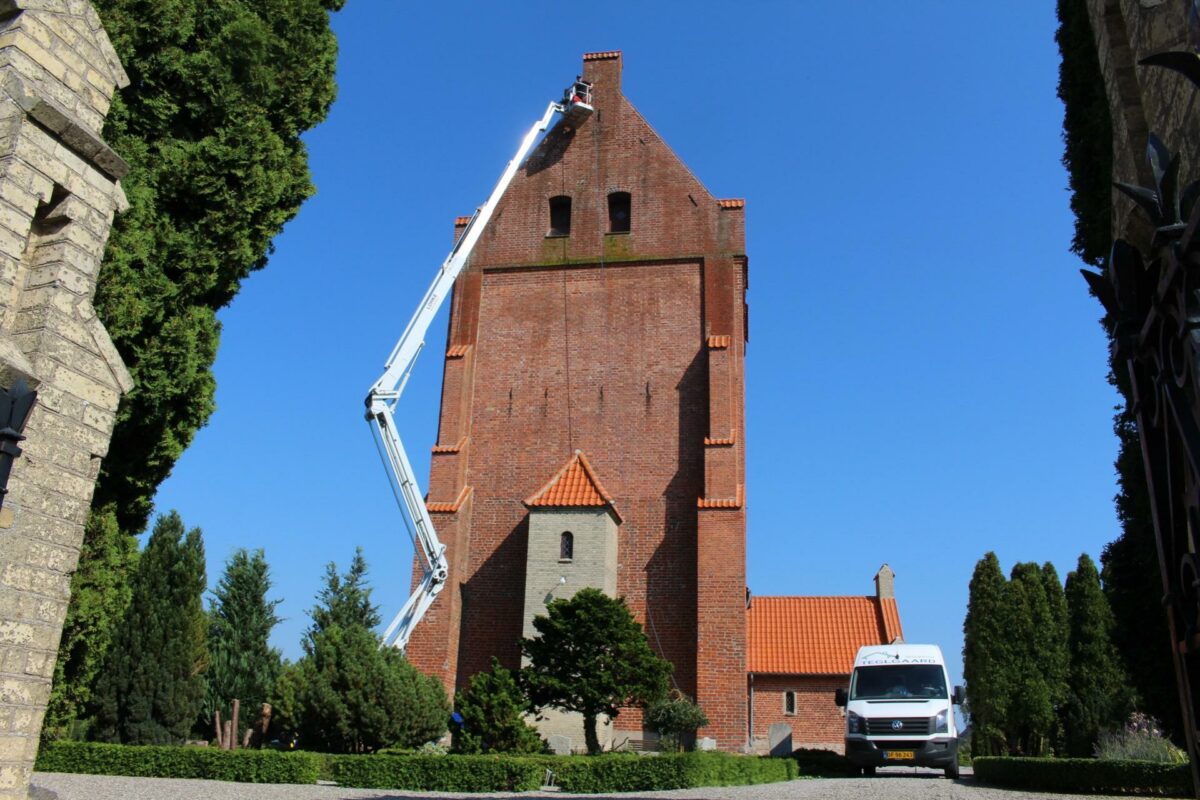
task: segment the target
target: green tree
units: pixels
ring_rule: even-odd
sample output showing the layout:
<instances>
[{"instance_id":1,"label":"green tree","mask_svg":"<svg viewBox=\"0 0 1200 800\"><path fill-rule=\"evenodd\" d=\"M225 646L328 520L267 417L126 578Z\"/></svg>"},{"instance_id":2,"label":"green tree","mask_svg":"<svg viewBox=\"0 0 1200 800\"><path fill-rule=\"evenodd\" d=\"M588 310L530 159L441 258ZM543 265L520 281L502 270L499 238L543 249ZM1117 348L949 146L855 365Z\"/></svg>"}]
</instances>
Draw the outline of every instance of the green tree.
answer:
<instances>
[{"instance_id":1,"label":"green tree","mask_svg":"<svg viewBox=\"0 0 1200 800\"><path fill-rule=\"evenodd\" d=\"M79 568L72 577L71 592L72 598L66 617L44 724L44 734L54 738L70 735L72 727L86 725L87 712L95 682L108 655L113 638L130 602L131 591L127 577L137 563L138 553L136 539L121 532L111 508L91 514L85 527Z\"/></svg>"},{"instance_id":2,"label":"green tree","mask_svg":"<svg viewBox=\"0 0 1200 800\"><path fill-rule=\"evenodd\" d=\"M206 618L201 601L206 582L202 533L197 527L185 533L183 521L175 511L159 517L132 579L131 602L117 631L95 693L97 735L104 740L133 744L180 743L190 733L204 697L203 671L206 659Z\"/></svg>"},{"instance_id":3,"label":"green tree","mask_svg":"<svg viewBox=\"0 0 1200 800\"><path fill-rule=\"evenodd\" d=\"M1042 572L1036 563L1027 562L1014 565L1007 588L1009 610L1008 629L1011 643L1009 668L1012 696L1009 711L1007 737L1010 750L1014 755L1042 756L1047 754L1057 720L1053 701L1057 691L1052 682L1062 665L1051 663L1051 657L1064 652L1056 640L1058 635L1047 598Z\"/></svg>"},{"instance_id":4,"label":"green tree","mask_svg":"<svg viewBox=\"0 0 1200 800\"><path fill-rule=\"evenodd\" d=\"M1050 691L1051 703L1055 713L1055 721L1049 736L1051 748L1055 754L1062 754L1064 746L1066 707L1069 695L1070 660L1068 648L1068 609L1063 585L1053 564L1046 561L1041 568L1041 575L1049 612L1049 622L1039 650L1040 658Z\"/></svg>"},{"instance_id":5,"label":"green tree","mask_svg":"<svg viewBox=\"0 0 1200 800\"><path fill-rule=\"evenodd\" d=\"M590 755L601 751L595 724L602 714L615 718L622 707L647 705L665 696L673 666L652 651L642 626L636 622L623 599L614 599L595 588L583 588L569 599L555 599L547 607L547 615L534 617L535 637L521 640L521 651L530 662L521 674L532 704L539 708L549 706L583 715L585 741Z\"/></svg>"},{"instance_id":6,"label":"green tree","mask_svg":"<svg viewBox=\"0 0 1200 800\"><path fill-rule=\"evenodd\" d=\"M1069 611L1070 686L1066 717L1067 754L1076 757L1092 757L1100 732L1106 728L1120 725L1133 707L1133 698L1120 657L1111 639L1113 623L1111 612L1100 584L1100 577L1092 560L1085 554L1080 555L1076 570L1067 574L1066 595Z\"/></svg>"},{"instance_id":7,"label":"green tree","mask_svg":"<svg viewBox=\"0 0 1200 800\"><path fill-rule=\"evenodd\" d=\"M280 652L269 645L269 635L280 619L274 612L280 601L266 599L272 585L263 550L251 552L239 548L227 561L225 571L213 592L214 601L209 613L208 640L209 661L206 676L207 689L205 706L201 719L204 724L211 723L214 711L219 709L225 717L233 699L241 700L241 718L234 727L239 732L254 719L261 704L266 701L282 667Z\"/></svg>"},{"instance_id":8,"label":"green tree","mask_svg":"<svg viewBox=\"0 0 1200 800\"><path fill-rule=\"evenodd\" d=\"M213 411L214 380L211 369L220 339L216 311L231 302L247 274L266 265L272 240L313 191L302 133L323 120L335 96L336 41L328 17L344 4L336 0L96 0L97 9L132 82L114 100L103 135L133 166L122 183L132 207L116 219L99 277L95 306L136 383L122 401L110 451L104 462L93 506L116 508L121 528L132 533L144 529L155 489Z\"/></svg>"},{"instance_id":9,"label":"green tree","mask_svg":"<svg viewBox=\"0 0 1200 800\"><path fill-rule=\"evenodd\" d=\"M976 564L969 588L968 609L964 623L963 672L967 695L967 708L972 726L972 755L1004 755L1007 751L1005 736L1012 696L1011 688L1009 632L1007 628L1007 583L996 555L990 551Z\"/></svg>"},{"instance_id":10,"label":"green tree","mask_svg":"<svg viewBox=\"0 0 1200 800\"><path fill-rule=\"evenodd\" d=\"M379 640L361 625L346 628L329 626L311 638L311 651L295 664L287 666L276 684L273 703L284 731L296 734L301 748L334 753L372 753L384 747L414 748L440 737L446 730L449 706L441 683L420 673L394 648L379 646Z\"/></svg>"},{"instance_id":11,"label":"green tree","mask_svg":"<svg viewBox=\"0 0 1200 800\"><path fill-rule=\"evenodd\" d=\"M709 720L699 705L690 698L678 693L676 696L658 701L648 707L644 719L647 726L659 733L663 747L676 751L682 751L698 729L709 724Z\"/></svg>"},{"instance_id":12,"label":"green tree","mask_svg":"<svg viewBox=\"0 0 1200 800\"><path fill-rule=\"evenodd\" d=\"M362 548L358 547L345 574L339 575L334 561L327 564L323 586L318 595L318 603L310 612L312 624L305 636L305 647L309 650L315 637L326 629L335 626L345 628L360 627L370 630L379 625L381 619L377 605L371 602L372 589L367 582L368 565L364 558Z\"/></svg>"},{"instance_id":13,"label":"green tree","mask_svg":"<svg viewBox=\"0 0 1200 800\"><path fill-rule=\"evenodd\" d=\"M528 704L513 674L493 657L490 669L473 675L466 688L456 693L455 706L462 719L459 729L454 733L453 752L468 754L496 752L507 753L539 753L545 751L545 744L537 730L523 716Z\"/></svg>"}]
</instances>

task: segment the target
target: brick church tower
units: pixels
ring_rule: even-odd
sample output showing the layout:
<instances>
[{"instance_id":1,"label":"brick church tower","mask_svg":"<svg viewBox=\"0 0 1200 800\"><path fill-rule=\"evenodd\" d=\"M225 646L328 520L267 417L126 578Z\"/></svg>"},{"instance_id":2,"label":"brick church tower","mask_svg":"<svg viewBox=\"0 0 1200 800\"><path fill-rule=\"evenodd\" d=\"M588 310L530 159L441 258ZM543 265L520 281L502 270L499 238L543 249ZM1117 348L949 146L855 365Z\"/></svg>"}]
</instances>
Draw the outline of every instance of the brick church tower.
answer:
<instances>
[{"instance_id":1,"label":"brick church tower","mask_svg":"<svg viewBox=\"0 0 1200 800\"><path fill-rule=\"evenodd\" d=\"M510 668L520 664L518 643L526 623L527 582L550 575L568 596L586 553L601 553L595 586L624 597L658 652L675 665L675 683L702 705L712 724L700 734L715 737L720 749L737 750L747 743L743 362L746 338L744 202L713 198L622 94L620 52L586 53L583 78L594 84L594 114L573 130L561 121L529 157L502 200L453 290L437 446L433 450L428 506L451 563L448 585L415 631L407 652L416 666L458 688L496 656ZM639 715L625 712L616 719L617 732L641 738ZM583 474L584 492L559 484Z\"/></svg>"}]
</instances>

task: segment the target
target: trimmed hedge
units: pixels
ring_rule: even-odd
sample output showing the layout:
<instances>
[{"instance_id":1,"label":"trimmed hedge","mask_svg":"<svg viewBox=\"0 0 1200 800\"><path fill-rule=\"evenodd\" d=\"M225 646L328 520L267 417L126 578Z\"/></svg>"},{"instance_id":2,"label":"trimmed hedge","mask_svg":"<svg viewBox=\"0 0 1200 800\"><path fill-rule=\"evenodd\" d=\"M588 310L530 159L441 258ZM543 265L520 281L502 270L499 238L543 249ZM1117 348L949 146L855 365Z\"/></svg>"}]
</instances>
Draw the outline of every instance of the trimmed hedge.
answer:
<instances>
[{"instance_id":1,"label":"trimmed hedge","mask_svg":"<svg viewBox=\"0 0 1200 800\"><path fill-rule=\"evenodd\" d=\"M529 757L490 755L373 755L326 755L324 776L344 787L421 791L468 792L528 791L538 789L542 784L547 760Z\"/></svg>"},{"instance_id":2,"label":"trimmed hedge","mask_svg":"<svg viewBox=\"0 0 1200 800\"><path fill-rule=\"evenodd\" d=\"M973 759L974 775L978 781L1008 788L1086 794L1152 794L1172 796L1192 796L1191 766L1151 762L1064 758L977 757Z\"/></svg>"},{"instance_id":3,"label":"trimmed hedge","mask_svg":"<svg viewBox=\"0 0 1200 800\"><path fill-rule=\"evenodd\" d=\"M223 751L217 748L169 746L136 746L115 744L56 741L41 743L35 766L37 771L148 777L206 779L254 783L312 784L317 781L322 757L312 753L263 750L249 750Z\"/></svg>"},{"instance_id":4,"label":"trimmed hedge","mask_svg":"<svg viewBox=\"0 0 1200 800\"><path fill-rule=\"evenodd\" d=\"M599 793L660 790L732 785L746 785L790 780L798 776L796 762L787 758L753 757L714 752L689 753L646 756L619 754L541 759L541 763L553 770L556 785L564 791L579 793Z\"/></svg>"},{"instance_id":5,"label":"trimmed hedge","mask_svg":"<svg viewBox=\"0 0 1200 800\"><path fill-rule=\"evenodd\" d=\"M797 763L800 775L814 777L844 777L858 775L861 771L849 762L845 756L829 750L801 748L794 751L791 756Z\"/></svg>"}]
</instances>

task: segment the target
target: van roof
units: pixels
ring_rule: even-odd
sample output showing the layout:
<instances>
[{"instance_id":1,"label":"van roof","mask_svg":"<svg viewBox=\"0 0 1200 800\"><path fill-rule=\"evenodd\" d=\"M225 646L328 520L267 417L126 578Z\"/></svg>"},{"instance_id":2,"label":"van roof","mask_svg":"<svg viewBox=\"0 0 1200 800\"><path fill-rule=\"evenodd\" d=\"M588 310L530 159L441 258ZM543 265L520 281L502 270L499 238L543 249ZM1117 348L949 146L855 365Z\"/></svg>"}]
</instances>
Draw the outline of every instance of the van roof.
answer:
<instances>
[{"instance_id":1,"label":"van roof","mask_svg":"<svg viewBox=\"0 0 1200 800\"><path fill-rule=\"evenodd\" d=\"M923 644L893 644L889 645L868 645L860 648L854 662L855 667L864 666L878 666L890 664L921 663L944 665L944 660L941 650L937 645Z\"/></svg>"}]
</instances>

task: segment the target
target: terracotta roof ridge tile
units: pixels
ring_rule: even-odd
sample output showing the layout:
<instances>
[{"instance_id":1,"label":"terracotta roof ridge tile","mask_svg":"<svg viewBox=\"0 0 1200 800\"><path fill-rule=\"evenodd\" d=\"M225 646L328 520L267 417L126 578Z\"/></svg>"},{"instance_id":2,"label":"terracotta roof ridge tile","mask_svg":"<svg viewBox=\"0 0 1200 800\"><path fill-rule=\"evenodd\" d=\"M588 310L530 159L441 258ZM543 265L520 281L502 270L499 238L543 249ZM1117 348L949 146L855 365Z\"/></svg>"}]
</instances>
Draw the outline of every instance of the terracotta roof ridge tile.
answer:
<instances>
[{"instance_id":1,"label":"terracotta roof ridge tile","mask_svg":"<svg viewBox=\"0 0 1200 800\"><path fill-rule=\"evenodd\" d=\"M744 208L746 202L744 198L727 198L725 199L719 199L718 203L721 208L728 209L739 209Z\"/></svg>"},{"instance_id":2,"label":"terracotta roof ridge tile","mask_svg":"<svg viewBox=\"0 0 1200 800\"><path fill-rule=\"evenodd\" d=\"M613 497L606 491L586 457L581 450L576 450L571 459L545 484L536 492L523 502L528 507L593 507L608 506L619 517L615 508Z\"/></svg>"},{"instance_id":3,"label":"terracotta roof ridge tile","mask_svg":"<svg viewBox=\"0 0 1200 800\"><path fill-rule=\"evenodd\" d=\"M461 506L466 500L473 490L471 486L464 486L456 500L451 503L426 501L427 510L432 513L454 513L458 511Z\"/></svg>"},{"instance_id":4,"label":"terracotta roof ridge tile","mask_svg":"<svg viewBox=\"0 0 1200 800\"><path fill-rule=\"evenodd\" d=\"M710 349L727 349L731 344L731 335L711 335L707 337L707 347Z\"/></svg>"},{"instance_id":5,"label":"terracotta roof ridge tile","mask_svg":"<svg viewBox=\"0 0 1200 800\"><path fill-rule=\"evenodd\" d=\"M449 359L461 358L465 357L473 345L467 344L460 344L458 345L453 345L448 348L446 354L446 358Z\"/></svg>"},{"instance_id":6,"label":"terracotta roof ridge tile","mask_svg":"<svg viewBox=\"0 0 1200 800\"><path fill-rule=\"evenodd\" d=\"M604 51L588 52L583 54L583 60L586 61L601 60L617 58L621 57L623 51L617 50L611 51Z\"/></svg>"}]
</instances>

